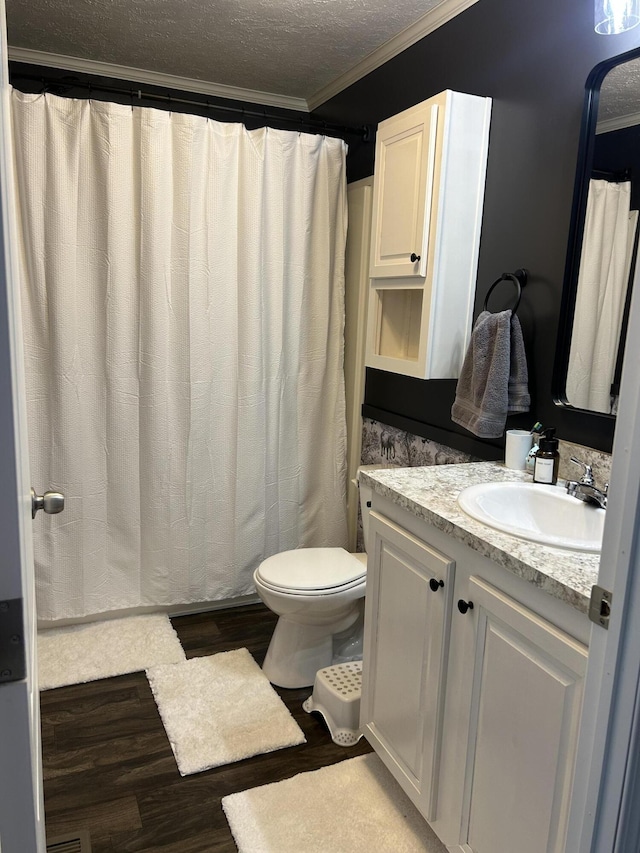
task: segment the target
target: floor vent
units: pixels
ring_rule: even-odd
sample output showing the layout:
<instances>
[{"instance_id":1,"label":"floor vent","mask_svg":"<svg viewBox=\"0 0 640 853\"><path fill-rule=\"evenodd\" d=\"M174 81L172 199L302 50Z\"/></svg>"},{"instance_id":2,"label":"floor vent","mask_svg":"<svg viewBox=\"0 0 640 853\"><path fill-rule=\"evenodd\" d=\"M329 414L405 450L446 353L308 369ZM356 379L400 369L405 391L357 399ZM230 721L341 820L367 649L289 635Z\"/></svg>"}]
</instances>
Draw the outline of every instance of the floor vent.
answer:
<instances>
[{"instance_id":1,"label":"floor vent","mask_svg":"<svg viewBox=\"0 0 640 853\"><path fill-rule=\"evenodd\" d=\"M77 832L69 836L56 838L47 843L47 853L91 853L91 847L88 832Z\"/></svg>"}]
</instances>

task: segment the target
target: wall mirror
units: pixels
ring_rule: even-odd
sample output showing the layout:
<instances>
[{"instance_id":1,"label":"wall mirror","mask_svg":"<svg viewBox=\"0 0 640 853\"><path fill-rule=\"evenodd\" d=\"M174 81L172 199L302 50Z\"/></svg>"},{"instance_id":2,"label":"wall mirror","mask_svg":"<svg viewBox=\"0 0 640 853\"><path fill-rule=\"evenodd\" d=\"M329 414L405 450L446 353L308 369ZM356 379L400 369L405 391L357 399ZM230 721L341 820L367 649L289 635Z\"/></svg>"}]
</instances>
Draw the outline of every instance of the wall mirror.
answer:
<instances>
[{"instance_id":1,"label":"wall mirror","mask_svg":"<svg viewBox=\"0 0 640 853\"><path fill-rule=\"evenodd\" d=\"M607 419L615 418L619 399L619 388L632 283L635 277L638 246L638 211L640 207L640 50L635 50L595 66L587 82L584 118L574 197L554 379L555 402Z\"/></svg>"}]
</instances>

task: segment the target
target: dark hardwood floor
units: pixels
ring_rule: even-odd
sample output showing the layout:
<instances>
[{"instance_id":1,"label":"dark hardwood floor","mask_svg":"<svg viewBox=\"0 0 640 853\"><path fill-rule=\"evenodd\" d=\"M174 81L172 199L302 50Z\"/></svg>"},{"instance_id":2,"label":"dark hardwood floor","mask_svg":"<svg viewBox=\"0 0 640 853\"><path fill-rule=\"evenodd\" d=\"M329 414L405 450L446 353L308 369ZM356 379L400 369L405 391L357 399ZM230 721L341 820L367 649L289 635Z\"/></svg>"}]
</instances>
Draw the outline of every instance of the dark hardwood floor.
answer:
<instances>
[{"instance_id":1,"label":"dark hardwood floor","mask_svg":"<svg viewBox=\"0 0 640 853\"><path fill-rule=\"evenodd\" d=\"M42 692L41 703L46 823L48 839L83 829L89 831L93 853L126 853L130 851L157 851L161 853L233 853L237 850L221 807L221 799L228 794L280 780L371 751L363 738L356 747L345 748L334 745L320 716L303 712L301 705L312 689L277 690L307 737L306 744L269 753L184 778L180 776L144 672ZM188 658L246 647L261 665L277 617L260 604L240 608L172 619Z\"/></svg>"}]
</instances>

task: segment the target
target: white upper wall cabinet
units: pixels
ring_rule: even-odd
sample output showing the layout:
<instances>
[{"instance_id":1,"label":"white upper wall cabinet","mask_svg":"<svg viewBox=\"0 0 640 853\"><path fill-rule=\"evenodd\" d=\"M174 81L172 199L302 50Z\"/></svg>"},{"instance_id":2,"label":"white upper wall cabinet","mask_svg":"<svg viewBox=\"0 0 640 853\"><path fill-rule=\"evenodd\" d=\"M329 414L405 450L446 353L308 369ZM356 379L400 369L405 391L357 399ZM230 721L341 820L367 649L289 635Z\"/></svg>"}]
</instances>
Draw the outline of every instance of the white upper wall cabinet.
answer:
<instances>
[{"instance_id":1,"label":"white upper wall cabinet","mask_svg":"<svg viewBox=\"0 0 640 853\"><path fill-rule=\"evenodd\" d=\"M370 268L371 281L366 365L421 378L457 378L468 343L471 329L484 194L491 100L448 90L381 123L377 133Z\"/></svg>"}]
</instances>

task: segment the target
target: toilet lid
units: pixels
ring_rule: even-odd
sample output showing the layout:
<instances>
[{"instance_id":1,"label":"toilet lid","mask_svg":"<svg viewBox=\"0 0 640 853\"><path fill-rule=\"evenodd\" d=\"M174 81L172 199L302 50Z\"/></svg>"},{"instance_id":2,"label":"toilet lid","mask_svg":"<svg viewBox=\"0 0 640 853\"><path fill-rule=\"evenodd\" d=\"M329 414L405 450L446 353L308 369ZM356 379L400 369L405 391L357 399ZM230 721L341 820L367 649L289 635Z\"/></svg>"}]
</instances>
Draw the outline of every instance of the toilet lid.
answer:
<instances>
[{"instance_id":1,"label":"toilet lid","mask_svg":"<svg viewBox=\"0 0 640 853\"><path fill-rule=\"evenodd\" d=\"M357 585L366 576L366 564L355 555L350 554L342 548L303 548L279 553L268 558L261 564L257 572L258 577L267 585L278 589L310 593Z\"/></svg>"}]
</instances>

